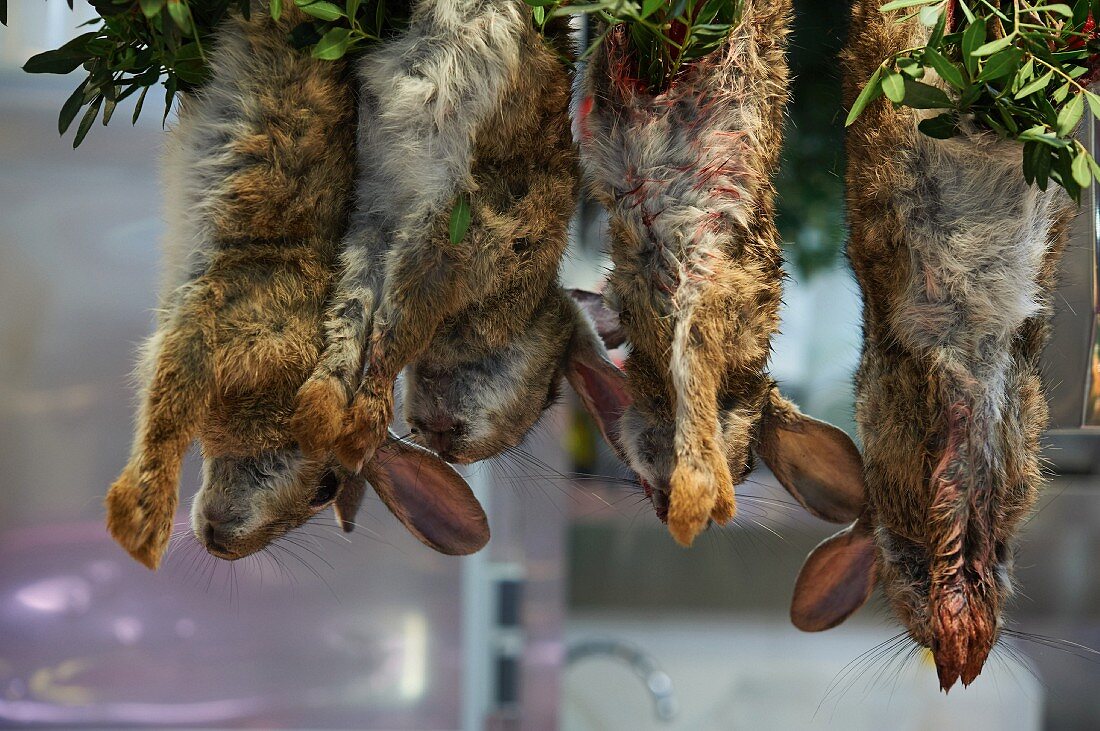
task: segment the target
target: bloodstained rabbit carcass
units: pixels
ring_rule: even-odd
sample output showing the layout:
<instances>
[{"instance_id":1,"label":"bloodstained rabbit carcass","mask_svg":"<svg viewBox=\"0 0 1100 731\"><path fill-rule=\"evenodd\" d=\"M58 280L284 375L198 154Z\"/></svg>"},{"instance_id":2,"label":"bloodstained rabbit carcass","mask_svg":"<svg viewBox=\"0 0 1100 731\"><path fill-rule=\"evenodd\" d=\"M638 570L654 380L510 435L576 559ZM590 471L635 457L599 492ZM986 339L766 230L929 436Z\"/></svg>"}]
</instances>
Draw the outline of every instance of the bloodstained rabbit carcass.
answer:
<instances>
[{"instance_id":1,"label":"bloodstained rabbit carcass","mask_svg":"<svg viewBox=\"0 0 1100 731\"><path fill-rule=\"evenodd\" d=\"M863 603L878 578L895 613L913 640L933 651L942 689L974 681L999 635L1005 602L1012 594L1012 557L1015 532L1034 504L1041 481L1039 442L1048 416L1039 376L1039 357L1047 335L1051 290L1072 212L1068 197L1057 185L1045 191L1026 184L1021 171L1022 145L965 126L963 137L940 141L920 134L916 125L927 113L897 107L880 98L861 114L848 131L848 255L864 295L864 345L856 382L856 414L864 450L867 507L858 521L814 550L800 574L792 608L794 624L806 630L826 629L840 623ZM899 23L900 14L881 14L877 0L863 0L855 5L844 63L846 99L850 104L881 61L901 49L923 45L929 32L914 18Z\"/></svg>"},{"instance_id":2,"label":"bloodstained rabbit carcass","mask_svg":"<svg viewBox=\"0 0 1100 731\"><path fill-rule=\"evenodd\" d=\"M763 458L783 484L812 512L838 523L854 519L862 502L859 454L848 437L837 428L805 416L779 392L767 371L771 337L777 332L782 280L780 241L774 224L774 174L778 165L788 78L785 55L790 2L745 2L740 22L722 48L689 64L661 91L651 91L640 77L626 26L610 30L588 67L578 117L582 163L593 194L610 210L612 271L605 297L631 346L626 368L631 404L613 428L617 448L639 477L674 538L687 546L711 520L723 524L735 514L734 488L753 468L754 452Z\"/></svg>"}]
</instances>

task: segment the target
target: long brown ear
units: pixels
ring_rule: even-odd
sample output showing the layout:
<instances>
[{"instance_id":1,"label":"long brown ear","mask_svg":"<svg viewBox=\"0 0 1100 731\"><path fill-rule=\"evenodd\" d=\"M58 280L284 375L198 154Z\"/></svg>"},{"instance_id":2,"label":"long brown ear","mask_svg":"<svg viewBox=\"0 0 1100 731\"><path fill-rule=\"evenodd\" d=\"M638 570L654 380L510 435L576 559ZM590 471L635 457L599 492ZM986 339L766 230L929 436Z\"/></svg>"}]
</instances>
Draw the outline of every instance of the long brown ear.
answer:
<instances>
[{"instance_id":1,"label":"long brown ear","mask_svg":"<svg viewBox=\"0 0 1100 731\"><path fill-rule=\"evenodd\" d=\"M400 441L390 432L390 437L376 452L375 456L364 468L363 473L388 509L421 542L439 552L450 555L465 555L473 553L485 546L490 537L487 518L479 502L463 478L449 465L430 450ZM346 508L340 507L341 520L352 518L359 502L348 499Z\"/></svg>"},{"instance_id":2,"label":"long brown ear","mask_svg":"<svg viewBox=\"0 0 1100 731\"><path fill-rule=\"evenodd\" d=\"M631 402L627 388L626 375L610 361L592 326L584 316L578 312L566 370L566 378L581 400L585 408L595 421L606 441L623 458L623 453L619 445L617 423Z\"/></svg>"},{"instance_id":3,"label":"long brown ear","mask_svg":"<svg viewBox=\"0 0 1100 731\"><path fill-rule=\"evenodd\" d=\"M618 313L607 307L601 294L580 289L569 289L568 293L577 304L588 316L592 321L598 334L607 349L612 349L618 347L624 343L626 339L622 329Z\"/></svg>"},{"instance_id":4,"label":"long brown ear","mask_svg":"<svg viewBox=\"0 0 1100 731\"><path fill-rule=\"evenodd\" d=\"M795 406L773 390L769 403L765 408L755 449L787 491L811 513L829 522L844 523L854 520L861 514L865 501L862 459L852 440L841 430L829 424L801 414Z\"/></svg>"},{"instance_id":5,"label":"long brown ear","mask_svg":"<svg viewBox=\"0 0 1100 731\"><path fill-rule=\"evenodd\" d=\"M808 556L797 578L790 611L792 623L802 631L822 631L837 626L862 606L871 594L875 578L875 547L869 525L861 519L819 544Z\"/></svg>"}]
</instances>

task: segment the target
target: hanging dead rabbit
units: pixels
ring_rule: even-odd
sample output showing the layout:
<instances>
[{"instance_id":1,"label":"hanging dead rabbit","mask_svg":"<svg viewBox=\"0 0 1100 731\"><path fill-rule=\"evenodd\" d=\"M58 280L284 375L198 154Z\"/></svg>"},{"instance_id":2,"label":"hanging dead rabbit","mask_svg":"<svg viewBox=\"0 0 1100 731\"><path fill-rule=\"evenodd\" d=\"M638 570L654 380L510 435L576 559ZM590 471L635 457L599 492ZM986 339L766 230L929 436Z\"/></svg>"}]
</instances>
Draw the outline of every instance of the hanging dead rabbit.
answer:
<instances>
[{"instance_id":1,"label":"hanging dead rabbit","mask_svg":"<svg viewBox=\"0 0 1100 731\"><path fill-rule=\"evenodd\" d=\"M256 13L252 21L230 18L218 34L210 81L197 93L182 100L179 125L171 133L167 171L173 200L168 249L169 269L156 332L147 343L139 368L142 390L132 457L106 498L110 534L139 561L156 569L167 547L177 503L180 463L191 442L198 437L204 456L204 482L194 502L192 525L198 539L215 555L231 559L252 553L334 503L345 528L350 529L367 479L414 535L438 550L460 554L479 549L489 538L484 513L463 480L433 453L390 439L359 475L343 470L327 455L304 456L287 427L298 389L315 367L323 345L323 317L336 272L338 245L348 223L354 176L355 103L344 63L315 60L288 45L287 33L301 14L288 7L280 24Z\"/></svg>"},{"instance_id":2,"label":"hanging dead rabbit","mask_svg":"<svg viewBox=\"0 0 1100 731\"><path fill-rule=\"evenodd\" d=\"M752 471L754 451L764 459L787 488L814 513L839 523L854 519L862 502L860 455L839 429L804 416L780 394L767 372L771 336L777 331L782 279L780 243L774 224L773 176L777 168L788 85L785 54L790 2L744 2L739 23L720 49L685 66L662 91L652 91L641 75L626 26L612 28L588 67L578 121L583 166L594 194L611 213L611 255L614 265L606 298L632 348L626 366L632 403L613 429L619 450L639 476L674 538L686 546L712 521L723 523L735 516L734 486Z\"/></svg>"},{"instance_id":3,"label":"hanging dead rabbit","mask_svg":"<svg viewBox=\"0 0 1100 731\"><path fill-rule=\"evenodd\" d=\"M313 454L332 451L352 470L375 451L393 416L393 388L398 373L406 368L405 415L416 439L452 461L466 463L490 457L519 442L554 399L564 374L604 423L622 410L622 377L608 359L592 327L557 282L576 194L576 157L568 121L569 84L566 66L533 26L530 9L521 1L421 0L413 4L411 22L404 32L368 51L359 63L360 100L359 174L356 209L344 252L345 269L326 326L326 349L317 370L301 390L292 426L304 447ZM449 233L453 207L465 200L471 208L471 224L458 241ZM547 33L559 52L566 52L564 23Z\"/></svg>"},{"instance_id":4,"label":"hanging dead rabbit","mask_svg":"<svg viewBox=\"0 0 1100 731\"><path fill-rule=\"evenodd\" d=\"M807 630L827 629L841 622L865 601L877 574L893 610L914 641L933 650L942 689L974 681L1002 630L1004 605L1012 593L1012 562L1014 534L1033 505L1041 482L1038 442L1048 420L1037 363L1046 336L1054 274L1072 212L1067 195L1055 184L1045 192L1026 184L1021 171L1021 144L972 129L962 137L938 141L917 132L921 113L879 99L865 110L848 132L849 257L864 295L864 344L857 378L857 418L863 442L868 505L858 522L814 550L799 576L791 614L796 625ZM849 105L882 59L901 49L923 46L929 33L915 18L899 23L900 13L881 14L878 0L862 0L855 5L844 63L846 98Z\"/></svg>"}]
</instances>

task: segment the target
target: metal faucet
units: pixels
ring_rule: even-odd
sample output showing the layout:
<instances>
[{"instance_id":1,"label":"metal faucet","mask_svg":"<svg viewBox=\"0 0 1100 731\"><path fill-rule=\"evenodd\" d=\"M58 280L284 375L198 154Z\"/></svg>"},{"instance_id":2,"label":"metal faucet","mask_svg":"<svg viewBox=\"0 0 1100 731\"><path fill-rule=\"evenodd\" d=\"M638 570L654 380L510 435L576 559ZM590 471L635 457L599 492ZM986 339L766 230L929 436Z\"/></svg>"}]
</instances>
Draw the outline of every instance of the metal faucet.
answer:
<instances>
[{"instance_id":1,"label":"metal faucet","mask_svg":"<svg viewBox=\"0 0 1100 731\"><path fill-rule=\"evenodd\" d=\"M566 666L570 666L579 661L592 656L608 656L619 659L628 664L636 676L642 680L652 699L657 719L663 723L669 723L675 716L678 708L670 676L661 669L654 659L640 648L627 642L613 639L592 639L576 642L567 649Z\"/></svg>"}]
</instances>

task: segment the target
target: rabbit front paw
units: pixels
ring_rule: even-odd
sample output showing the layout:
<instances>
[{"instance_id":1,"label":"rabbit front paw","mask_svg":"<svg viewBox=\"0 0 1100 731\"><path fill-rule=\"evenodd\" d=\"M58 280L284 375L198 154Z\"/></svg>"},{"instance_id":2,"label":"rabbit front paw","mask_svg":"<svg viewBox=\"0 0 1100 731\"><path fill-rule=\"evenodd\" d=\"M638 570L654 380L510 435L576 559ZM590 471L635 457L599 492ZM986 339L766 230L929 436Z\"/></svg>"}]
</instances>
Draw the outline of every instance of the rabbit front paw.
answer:
<instances>
[{"instance_id":1,"label":"rabbit front paw","mask_svg":"<svg viewBox=\"0 0 1100 731\"><path fill-rule=\"evenodd\" d=\"M157 569L167 548L171 534L177 501L174 485L168 485L167 489L143 480L140 468L130 464L111 486L106 496L107 527L110 534L133 558L152 570Z\"/></svg>"},{"instance_id":2,"label":"rabbit front paw","mask_svg":"<svg viewBox=\"0 0 1100 731\"><path fill-rule=\"evenodd\" d=\"M336 445L335 452L337 458L343 466L357 474L365 462L371 458L376 450L387 439L388 429L394 413L392 386L376 386L365 382L357 393L348 411L343 431Z\"/></svg>"},{"instance_id":3,"label":"rabbit front paw","mask_svg":"<svg viewBox=\"0 0 1100 731\"><path fill-rule=\"evenodd\" d=\"M333 450L343 429L347 404L344 385L333 375L312 376L298 391L296 407L290 422L290 429L305 454L314 457L325 454Z\"/></svg>"},{"instance_id":4,"label":"rabbit front paw","mask_svg":"<svg viewBox=\"0 0 1100 731\"><path fill-rule=\"evenodd\" d=\"M685 463L678 464L671 475L667 526L674 539L683 546L690 546L699 533L705 529L712 518L721 523L732 519L735 509L732 494L732 482L726 462L719 457L704 466Z\"/></svg>"}]
</instances>

